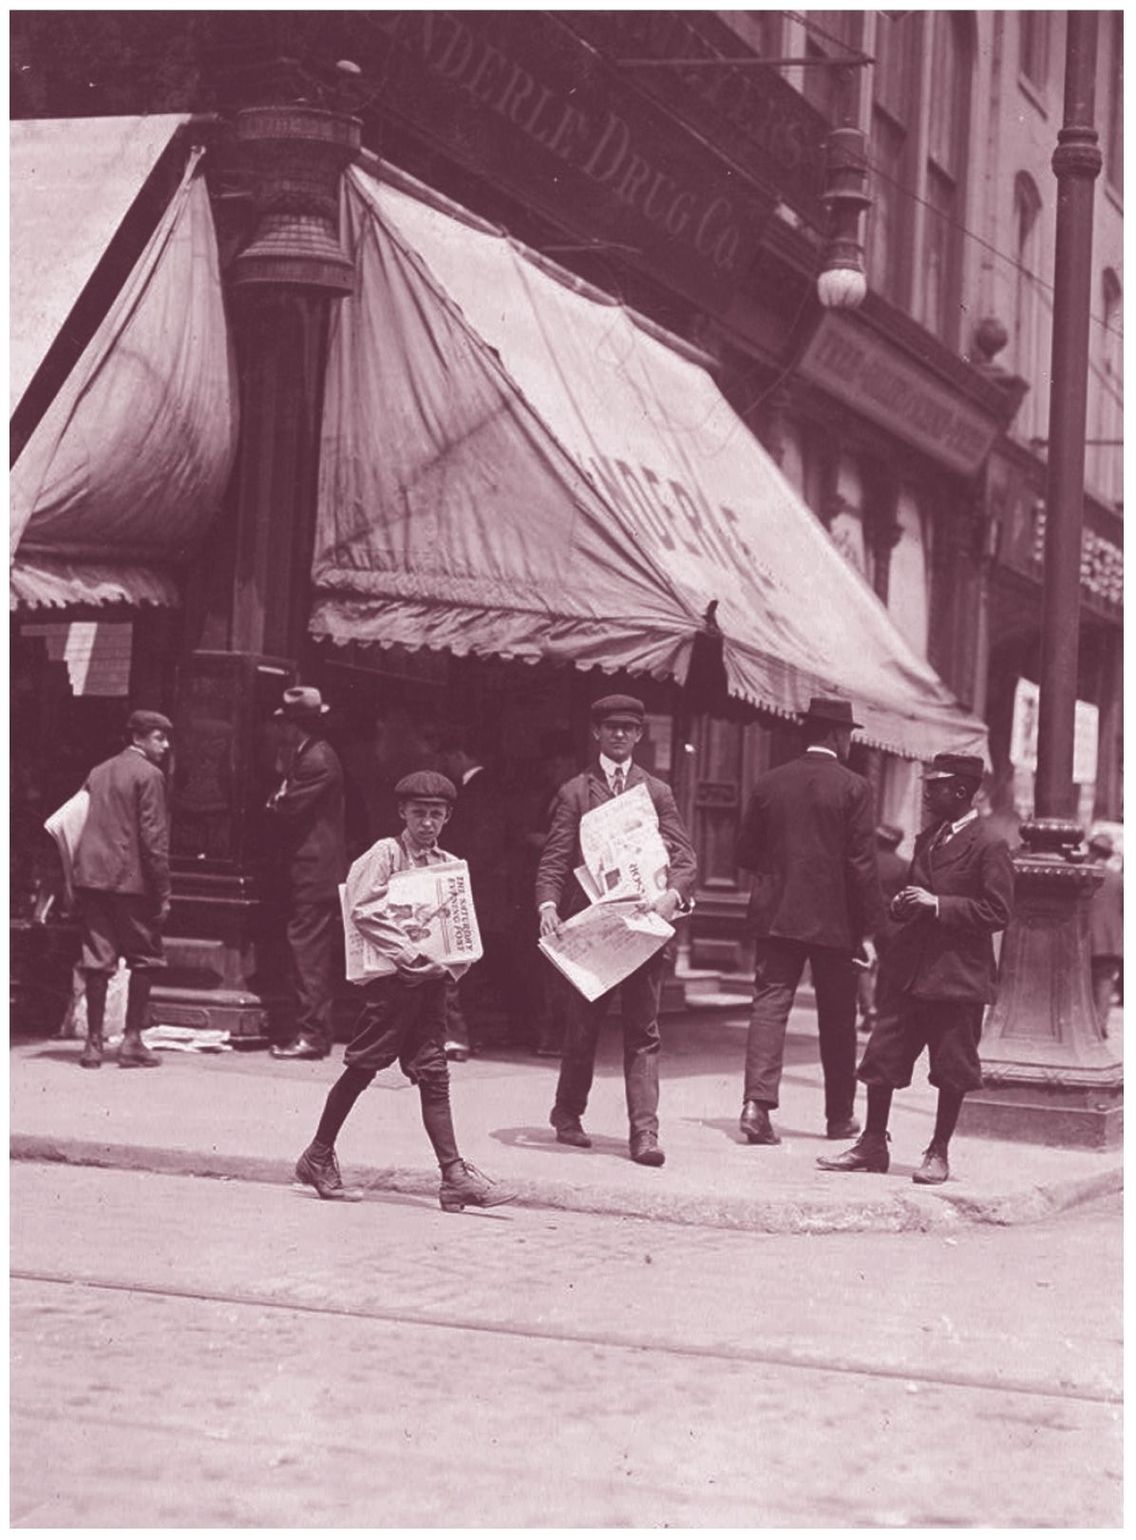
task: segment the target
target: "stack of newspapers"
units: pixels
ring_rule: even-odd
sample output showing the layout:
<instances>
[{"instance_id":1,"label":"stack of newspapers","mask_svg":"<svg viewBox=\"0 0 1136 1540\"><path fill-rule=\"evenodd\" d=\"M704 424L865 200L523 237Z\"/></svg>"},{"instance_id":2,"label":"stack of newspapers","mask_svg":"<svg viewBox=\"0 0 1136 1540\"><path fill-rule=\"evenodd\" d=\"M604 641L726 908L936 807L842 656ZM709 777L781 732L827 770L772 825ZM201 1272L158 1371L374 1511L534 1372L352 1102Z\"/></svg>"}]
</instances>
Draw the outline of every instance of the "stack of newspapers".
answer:
<instances>
[{"instance_id":1,"label":"stack of newspapers","mask_svg":"<svg viewBox=\"0 0 1136 1540\"><path fill-rule=\"evenodd\" d=\"M589 906L562 924L555 935L540 938L541 949L587 1000L593 1001L609 991L661 949L674 933L673 927L649 907L666 889L669 858L659 830L657 813L646 787L640 784L585 814L580 821L580 845L584 861L575 874L589 900Z\"/></svg>"}]
</instances>

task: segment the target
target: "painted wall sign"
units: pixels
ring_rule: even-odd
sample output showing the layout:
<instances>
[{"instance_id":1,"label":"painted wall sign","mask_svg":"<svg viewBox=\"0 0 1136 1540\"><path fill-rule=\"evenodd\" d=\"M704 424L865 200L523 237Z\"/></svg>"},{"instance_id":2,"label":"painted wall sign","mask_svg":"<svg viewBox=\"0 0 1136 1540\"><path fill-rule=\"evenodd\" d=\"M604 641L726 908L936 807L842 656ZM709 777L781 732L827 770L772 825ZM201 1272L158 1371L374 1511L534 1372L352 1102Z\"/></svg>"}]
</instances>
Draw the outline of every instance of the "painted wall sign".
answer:
<instances>
[{"instance_id":1,"label":"painted wall sign","mask_svg":"<svg viewBox=\"0 0 1136 1540\"><path fill-rule=\"evenodd\" d=\"M801 358L798 373L953 470L968 475L978 472L998 433L998 425L924 372L881 338L848 317L830 312L826 313Z\"/></svg>"},{"instance_id":2,"label":"painted wall sign","mask_svg":"<svg viewBox=\"0 0 1136 1540\"><path fill-rule=\"evenodd\" d=\"M618 245L625 256L713 312L722 313L753 260L774 200L704 145L698 137L645 97L628 91L625 77L551 14L523 12L374 11L368 35L383 57L368 61L382 79L382 106L454 158L587 238Z\"/></svg>"}]
</instances>

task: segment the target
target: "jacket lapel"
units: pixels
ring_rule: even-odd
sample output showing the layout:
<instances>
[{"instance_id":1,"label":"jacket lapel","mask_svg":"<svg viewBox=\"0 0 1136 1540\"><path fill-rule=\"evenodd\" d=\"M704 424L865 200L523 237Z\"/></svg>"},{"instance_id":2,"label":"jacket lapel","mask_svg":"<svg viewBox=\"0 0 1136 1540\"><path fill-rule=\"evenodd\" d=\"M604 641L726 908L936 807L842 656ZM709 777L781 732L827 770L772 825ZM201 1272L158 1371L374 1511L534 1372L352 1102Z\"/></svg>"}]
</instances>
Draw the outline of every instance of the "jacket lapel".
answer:
<instances>
[{"instance_id":1,"label":"jacket lapel","mask_svg":"<svg viewBox=\"0 0 1136 1540\"><path fill-rule=\"evenodd\" d=\"M964 828L953 835L943 844L930 852L932 869L937 873L944 871L961 859L969 852L977 832L978 822L975 818Z\"/></svg>"}]
</instances>

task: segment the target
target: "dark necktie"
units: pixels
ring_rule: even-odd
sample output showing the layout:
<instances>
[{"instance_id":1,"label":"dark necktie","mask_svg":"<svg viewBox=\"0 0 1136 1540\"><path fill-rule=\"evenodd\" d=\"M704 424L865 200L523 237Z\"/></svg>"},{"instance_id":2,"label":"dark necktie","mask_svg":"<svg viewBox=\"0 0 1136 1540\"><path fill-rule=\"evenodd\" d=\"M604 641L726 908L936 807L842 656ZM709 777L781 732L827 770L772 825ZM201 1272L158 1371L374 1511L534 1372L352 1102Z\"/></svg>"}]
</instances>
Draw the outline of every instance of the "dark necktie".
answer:
<instances>
[{"instance_id":1,"label":"dark necktie","mask_svg":"<svg viewBox=\"0 0 1136 1540\"><path fill-rule=\"evenodd\" d=\"M617 766L614 771L612 777L612 789L615 796L621 795L624 790L624 773L621 767Z\"/></svg>"},{"instance_id":2,"label":"dark necktie","mask_svg":"<svg viewBox=\"0 0 1136 1540\"><path fill-rule=\"evenodd\" d=\"M932 852L940 849L950 837L953 831L952 824L948 821L942 824L933 839L929 848Z\"/></svg>"}]
</instances>

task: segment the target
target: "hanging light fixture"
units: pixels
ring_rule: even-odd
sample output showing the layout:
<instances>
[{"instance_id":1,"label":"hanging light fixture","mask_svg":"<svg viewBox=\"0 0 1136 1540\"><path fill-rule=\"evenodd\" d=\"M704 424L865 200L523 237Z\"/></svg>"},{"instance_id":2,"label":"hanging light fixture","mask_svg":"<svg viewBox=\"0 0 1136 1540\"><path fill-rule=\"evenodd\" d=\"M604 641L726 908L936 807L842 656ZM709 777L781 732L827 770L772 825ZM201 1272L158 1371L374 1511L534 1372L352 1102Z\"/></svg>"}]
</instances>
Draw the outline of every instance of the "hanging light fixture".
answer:
<instances>
[{"instance_id":1,"label":"hanging light fixture","mask_svg":"<svg viewBox=\"0 0 1136 1540\"><path fill-rule=\"evenodd\" d=\"M844 127L830 131L826 143L826 183L823 198L829 217L829 228L817 281L819 302L826 308L856 309L861 305L867 293L863 246L860 237L860 215L872 203L866 192L867 174L866 136L858 128Z\"/></svg>"}]
</instances>

